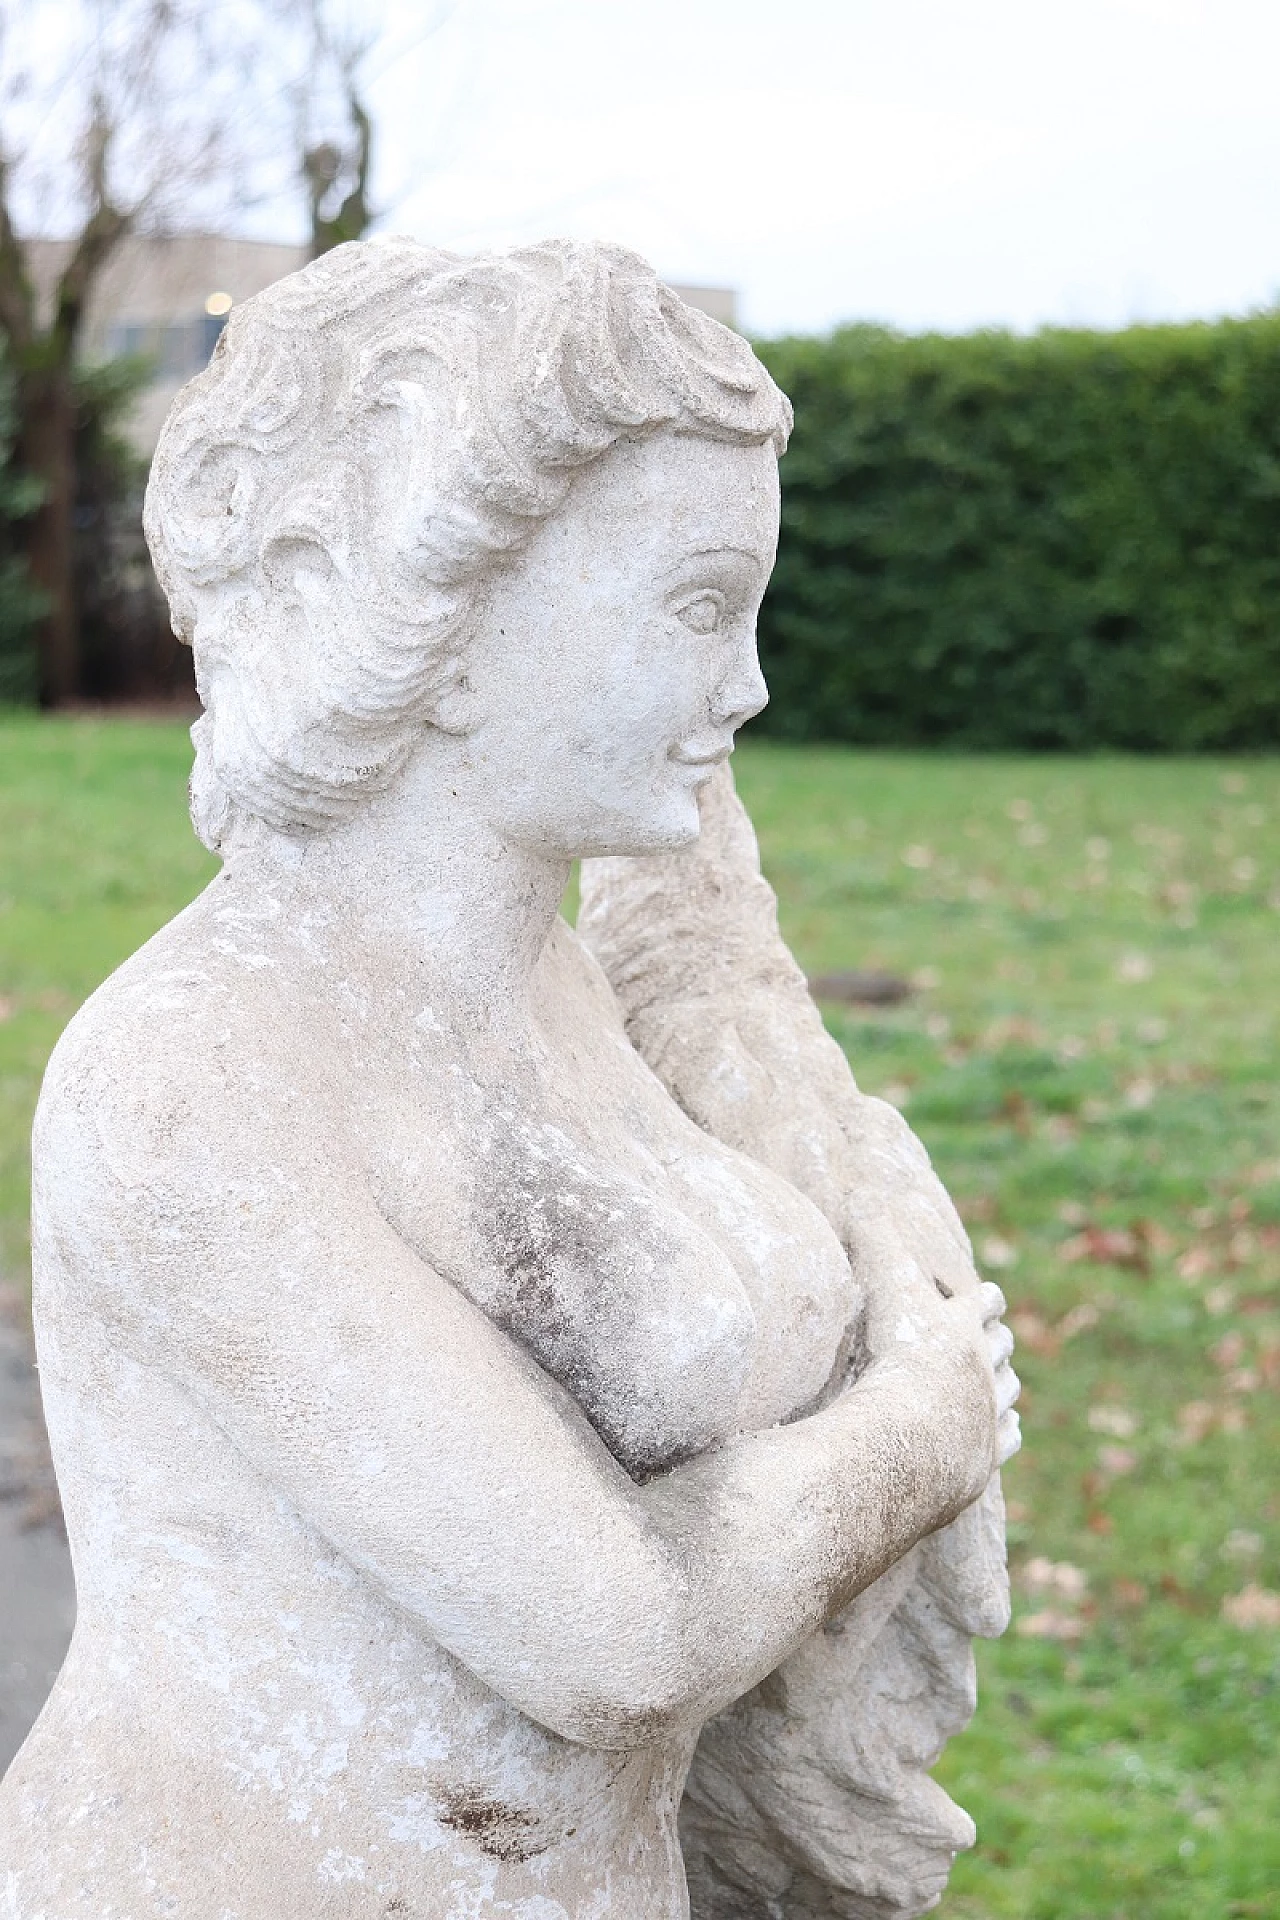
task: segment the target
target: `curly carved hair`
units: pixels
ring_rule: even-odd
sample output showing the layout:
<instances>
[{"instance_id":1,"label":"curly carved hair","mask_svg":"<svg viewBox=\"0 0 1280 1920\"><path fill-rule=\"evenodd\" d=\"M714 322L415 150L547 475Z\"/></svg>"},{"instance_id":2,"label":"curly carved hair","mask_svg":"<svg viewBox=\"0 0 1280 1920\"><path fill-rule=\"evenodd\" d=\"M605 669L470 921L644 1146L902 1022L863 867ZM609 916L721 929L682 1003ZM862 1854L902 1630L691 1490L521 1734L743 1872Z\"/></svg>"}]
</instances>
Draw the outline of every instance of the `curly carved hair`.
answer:
<instances>
[{"instance_id":1,"label":"curly carved hair","mask_svg":"<svg viewBox=\"0 0 1280 1920\"><path fill-rule=\"evenodd\" d=\"M672 429L737 444L787 443L791 408L742 338L680 301L636 254L610 245L555 241L471 260L400 240L343 245L234 310L209 367L175 399L157 448L146 500L146 534L178 637L192 645L204 713L193 730L192 818L203 841L218 848L246 815L285 831L322 828L399 769L436 703L461 675L470 624L485 570L518 547L563 501L574 473L618 442Z\"/></svg>"}]
</instances>

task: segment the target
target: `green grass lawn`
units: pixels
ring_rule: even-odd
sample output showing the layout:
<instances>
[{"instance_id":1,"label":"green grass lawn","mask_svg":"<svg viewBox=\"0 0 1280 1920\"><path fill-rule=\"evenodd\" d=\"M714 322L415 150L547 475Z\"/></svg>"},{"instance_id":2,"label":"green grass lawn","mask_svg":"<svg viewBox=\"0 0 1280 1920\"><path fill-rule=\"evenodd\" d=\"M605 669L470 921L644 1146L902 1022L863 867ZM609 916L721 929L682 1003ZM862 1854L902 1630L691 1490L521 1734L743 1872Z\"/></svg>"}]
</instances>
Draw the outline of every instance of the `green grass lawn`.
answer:
<instances>
[{"instance_id":1,"label":"green grass lawn","mask_svg":"<svg viewBox=\"0 0 1280 1920\"><path fill-rule=\"evenodd\" d=\"M988 1271L1006 1287L1019 1337L1027 1446L1007 1474L1015 1587L1015 1630L981 1655L983 1694L975 1727L947 1751L940 1777L979 1821L979 1848L958 1865L943 1913L964 1920L1204 1920L1280 1915L1280 1339L1280 761L1001 759L748 747L737 762L790 940L810 972L878 965L913 977L913 999L888 1011L826 1010L864 1086L902 1104L957 1198ZM43 1059L68 1014L98 980L195 891L213 868L186 826L183 789L190 748L176 725L0 721L0 1266L20 1275L25 1261L26 1134Z\"/></svg>"}]
</instances>

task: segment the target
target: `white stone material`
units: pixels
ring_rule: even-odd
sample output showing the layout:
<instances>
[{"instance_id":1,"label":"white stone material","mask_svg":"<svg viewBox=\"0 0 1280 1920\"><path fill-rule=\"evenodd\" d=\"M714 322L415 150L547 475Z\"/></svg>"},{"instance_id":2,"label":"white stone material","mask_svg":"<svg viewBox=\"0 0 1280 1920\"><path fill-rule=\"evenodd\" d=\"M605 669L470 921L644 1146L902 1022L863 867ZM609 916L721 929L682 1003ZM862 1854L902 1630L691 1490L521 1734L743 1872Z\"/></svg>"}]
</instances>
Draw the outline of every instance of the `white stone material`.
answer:
<instances>
[{"instance_id":1,"label":"white stone material","mask_svg":"<svg viewBox=\"0 0 1280 1920\"><path fill-rule=\"evenodd\" d=\"M192 818L224 862L220 877L90 999L51 1060L34 1135L36 1311L43 1391L76 1566L79 1622L53 1697L0 1788L0 1912L10 1920L676 1920L688 1911L682 1843L697 1920L917 1915L934 1901L971 1829L926 1771L973 1705L969 1636L1004 1625L1003 1542L994 1469L1017 1443L1008 1341L955 1214L901 1118L858 1093L788 954L725 761L736 729L764 704L754 620L774 556L788 407L742 339L680 303L628 252L563 242L467 261L401 241L345 247L235 310L212 365L177 398L157 453L146 514L155 561L200 680ZM581 934L558 916L572 861L585 857Z\"/></svg>"}]
</instances>

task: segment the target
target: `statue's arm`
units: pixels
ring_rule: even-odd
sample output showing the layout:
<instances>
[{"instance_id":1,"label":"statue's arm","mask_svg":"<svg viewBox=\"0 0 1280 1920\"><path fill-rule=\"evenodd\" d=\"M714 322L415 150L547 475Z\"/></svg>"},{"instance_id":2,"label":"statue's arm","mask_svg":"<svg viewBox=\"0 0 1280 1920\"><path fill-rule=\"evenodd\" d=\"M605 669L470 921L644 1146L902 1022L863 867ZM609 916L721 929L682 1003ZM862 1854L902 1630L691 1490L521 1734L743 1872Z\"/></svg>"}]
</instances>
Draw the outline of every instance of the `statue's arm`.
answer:
<instances>
[{"instance_id":1,"label":"statue's arm","mask_svg":"<svg viewBox=\"0 0 1280 1920\"><path fill-rule=\"evenodd\" d=\"M229 1097L227 1081L194 1065L176 1103L137 1098L130 1113L112 1110L117 1076L73 1098L47 1094L38 1137L42 1246L79 1250L49 1294L73 1286L76 1312L97 1312L116 1341L181 1385L318 1530L506 1700L568 1738L605 1747L640 1744L735 1699L919 1538L965 1507L989 1477L994 1443L993 1389L976 1315L923 1284L905 1339L885 1331L886 1357L828 1411L787 1428L744 1437L639 1488L619 1468L569 1397L387 1225L355 1168L335 1167L327 1133L295 1108L273 1112L271 1094Z\"/></svg>"},{"instance_id":2,"label":"statue's arm","mask_svg":"<svg viewBox=\"0 0 1280 1920\"><path fill-rule=\"evenodd\" d=\"M973 1826L927 1774L947 1739L966 1724L973 1710L972 1635L999 1633L1007 1620L1003 1519L998 1477L972 1507L927 1539L784 1662L777 1674L707 1723L687 1783L680 1823L695 1916L763 1910L847 1920L870 1913L901 1920L935 1907L957 1849L972 1843ZM822 1209L846 1246L866 1300L869 1337L914 1273L924 1270L958 1295L977 1295L988 1315L1001 1414L998 1455L1003 1461L1017 1445L1016 1390L998 1288L980 1288L966 1234L920 1143L893 1109L860 1093L839 1047L825 1032L802 975L780 936L773 893L763 877L754 835L725 767L701 796L702 839L685 853L642 860L584 861L579 932L604 969L637 1048L682 1107L707 1130L790 1179Z\"/></svg>"}]
</instances>

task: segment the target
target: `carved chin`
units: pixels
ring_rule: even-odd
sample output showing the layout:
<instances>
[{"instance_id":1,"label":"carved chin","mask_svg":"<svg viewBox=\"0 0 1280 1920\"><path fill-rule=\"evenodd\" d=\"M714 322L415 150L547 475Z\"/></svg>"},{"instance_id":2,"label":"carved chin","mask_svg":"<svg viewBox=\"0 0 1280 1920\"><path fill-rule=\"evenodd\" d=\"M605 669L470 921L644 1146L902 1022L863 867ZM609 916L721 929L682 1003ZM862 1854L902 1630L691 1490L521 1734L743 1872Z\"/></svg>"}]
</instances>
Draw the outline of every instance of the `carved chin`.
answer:
<instances>
[{"instance_id":1,"label":"carved chin","mask_svg":"<svg viewBox=\"0 0 1280 1920\"><path fill-rule=\"evenodd\" d=\"M678 851L693 844L700 836L701 820L697 797L699 789L706 785L706 778L701 778L695 783L691 781L679 791L666 795L647 815L637 814L632 831L632 843L625 850L628 854L643 855Z\"/></svg>"}]
</instances>

